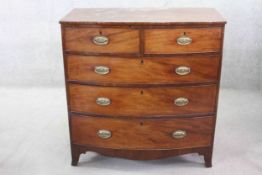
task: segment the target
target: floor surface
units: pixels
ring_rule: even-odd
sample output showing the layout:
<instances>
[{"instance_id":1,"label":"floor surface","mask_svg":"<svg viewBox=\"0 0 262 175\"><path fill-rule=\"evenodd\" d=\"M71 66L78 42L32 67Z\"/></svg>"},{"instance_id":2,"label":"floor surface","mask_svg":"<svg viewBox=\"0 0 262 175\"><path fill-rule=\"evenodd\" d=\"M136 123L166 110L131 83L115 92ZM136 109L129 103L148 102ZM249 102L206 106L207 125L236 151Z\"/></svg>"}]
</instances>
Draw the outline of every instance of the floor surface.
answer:
<instances>
[{"instance_id":1,"label":"floor surface","mask_svg":"<svg viewBox=\"0 0 262 175\"><path fill-rule=\"evenodd\" d=\"M229 90L222 90L220 94L219 109L217 124L212 168L205 168L203 164L203 158L195 154L190 154L182 156L152 161L137 161L106 157L90 152L80 157L80 162L78 167L72 167L70 164L71 160L70 153L65 93L63 88L23 89L0 88L0 175L76 175L80 174L97 175L140 175L144 174L157 175L218 175L262 175L262 92L241 91Z\"/></svg>"}]
</instances>

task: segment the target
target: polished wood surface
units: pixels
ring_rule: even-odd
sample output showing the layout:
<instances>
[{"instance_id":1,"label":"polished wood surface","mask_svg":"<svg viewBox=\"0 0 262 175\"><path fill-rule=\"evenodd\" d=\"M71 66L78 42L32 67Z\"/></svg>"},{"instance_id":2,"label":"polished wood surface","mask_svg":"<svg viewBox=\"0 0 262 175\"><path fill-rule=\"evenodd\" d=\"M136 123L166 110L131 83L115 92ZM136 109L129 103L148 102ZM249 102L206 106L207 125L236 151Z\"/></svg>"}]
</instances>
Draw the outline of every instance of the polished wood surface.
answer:
<instances>
[{"instance_id":1,"label":"polished wood surface","mask_svg":"<svg viewBox=\"0 0 262 175\"><path fill-rule=\"evenodd\" d=\"M137 9L127 8L123 9L117 8L104 8L96 9L74 9L66 16L60 21L63 24L99 24L108 25L106 24L115 25L113 24L122 25L151 25L153 24L162 26L171 25L186 25L203 24L218 25L216 24L225 25L225 19L215 10L211 8L171 8L167 9L165 8L161 9L157 8L135 8Z\"/></svg>"},{"instance_id":2,"label":"polished wood surface","mask_svg":"<svg viewBox=\"0 0 262 175\"><path fill-rule=\"evenodd\" d=\"M149 29L144 31L145 43L145 54L165 54L186 53L192 53L215 52L219 52L221 44L221 28L184 28L180 29ZM177 38L184 35L189 37L192 39L192 43L188 45L181 45L177 44Z\"/></svg>"},{"instance_id":3,"label":"polished wood surface","mask_svg":"<svg viewBox=\"0 0 262 175\"><path fill-rule=\"evenodd\" d=\"M218 75L218 65L220 59L218 55L183 56L167 57L145 58L135 58L109 57L99 56L101 57L91 56L67 55L66 57L68 65L67 72L68 70L68 81L81 82L92 84L105 85L139 85L148 84L153 85L166 84L201 83L216 82ZM97 74L94 70L96 66L107 66L110 70L108 74L104 75ZM190 73L187 75L180 75L176 73L176 69L180 66L186 66L190 68Z\"/></svg>"},{"instance_id":4,"label":"polished wood surface","mask_svg":"<svg viewBox=\"0 0 262 175\"><path fill-rule=\"evenodd\" d=\"M143 120L139 119L135 120L113 119L107 118L87 117L89 116L81 117L73 115L71 121L72 119L72 130L73 140L72 140L74 144L87 145L98 147L106 148L125 149L161 149L197 147L209 146L211 142L212 127L213 117L205 117L190 119L175 119L163 120L149 119ZM103 129L111 131L112 135L110 138L104 139L100 138L97 134L98 130L100 130ZM172 137L172 133L178 130L182 130L186 131L186 135L184 138L176 139Z\"/></svg>"},{"instance_id":5,"label":"polished wood surface","mask_svg":"<svg viewBox=\"0 0 262 175\"><path fill-rule=\"evenodd\" d=\"M81 28L67 27L65 30L65 50L68 51L78 51L92 53L129 53L134 54L139 52L139 30L123 29L101 28ZM93 37L98 36L102 36L100 35L108 37L109 41L110 42L106 45L100 46L102 45L97 45L93 43Z\"/></svg>"},{"instance_id":6,"label":"polished wood surface","mask_svg":"<svg viewBox=\"0 0 262 175\"><path fill-rule=\"evenodd\" d=\"M79 85L73 84L75 85L69 85L70 103L70 110L77 112L87 112L93 114L107 115L114 116L132 116L136 117L147 116L170 115L193 114L204 114L214 112L215 104L216 86L212 85L208 86L196 87L180 87L174 88L170 87L156 88L129 88L107 87L99 87L91 86ZM107 106L101 106L95 103L98 97L105 97L111 99L111 104ZM188 99L189 103L184 106L177 106L174 104L174 100L180 97L184 97Z\"/></svg>"},{"instance_id":7,"label":"polished wood surface","mask_svg":"<svg viewBox=\"0 0 262 175\"><path fill-rule=\"evenodd\" d=\"M190 153L197 153L204 157L206 167L211 167L217 111L219 88L221 73L222 55L225 19L213 9L207 8L183 8L179 9L76 9L61 20L62 38L67 98L72 161L72 165L77 165L80 154L90 151L94 151L104 155L139 160L156 159ZM181 128L188 131L188 135L184 139L176 140L171 137L172 131ZM96 135L99 128L112 130L112 136L108 139L101 139ZM175 73L176 66L186 66L191 68L191 72L187 75L180 76ZM107 45L97 46L93 41L94 36L106 36L109 40ZM95 66L107 66L111 70L105 75L99 75L93 71ZM101 106L96 103L97 97L108 97L111 101L109 106ZM177 38L183 36L191 37L192 41L189 45L178 45ZM189 102L186 106L176 106L173 101L180 97L188 98Z\"/></svg>"}]
</instances>

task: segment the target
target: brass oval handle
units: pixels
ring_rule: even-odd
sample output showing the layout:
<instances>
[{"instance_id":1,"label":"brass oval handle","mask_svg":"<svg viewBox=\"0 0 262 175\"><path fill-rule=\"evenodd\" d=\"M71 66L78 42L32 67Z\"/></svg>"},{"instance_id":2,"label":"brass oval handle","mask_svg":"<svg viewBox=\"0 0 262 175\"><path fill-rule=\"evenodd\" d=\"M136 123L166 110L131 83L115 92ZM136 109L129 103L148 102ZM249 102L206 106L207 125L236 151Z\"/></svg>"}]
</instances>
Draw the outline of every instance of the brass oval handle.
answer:
<instances>
[{"instance_id":1,"label":"brass oval handle","mask_svg":"<svg viewBox=\"0 0 262 175\"><path fill-rule=\"evenodd\" d=\"M100 46L105 45L107 45L109 42L109 38L105 36L100 35L98 36L93 37L93 43Z\"/></svg>"},{"instance_id":2,"label":"brass oval handle","mask_svg":"<svg viewBox=\"0 0 262 175\"><path fill-rule=\"evenodd\" d=\"M112 136L111 131L102 129L100 130L98 130L97 135L101 138L103 139L107 139L111 137Z\"/></svg>"},{"instance_id":3,"label":"brass oval handle","mask_svg":"<svg viewBox=\"0 0 262 175\"><path fill-rule=\"evenodd\" d=\"M192 38L189 37L185 35L178 37L177 40L177 44L184 46L184 45L188 45L192 43Z\"/></svg>"},{"instance_id":4,"label":"brass oval handle","mask_svg":"<svg viewBox=\"0 0 262 175\"><path fill-rule=\"evenodd\" d=\"M177 106L184 106L188 104L189 102L189 100L187 98L183 97L178 97L180 98L176 98L174 101L174 104Z\"/></svg>"},{"instance_id":5,"label":"brass oval handle","mask_svg":"<svg viewBox=\"0 0 262 175\"><path fill-rule=\"evenodd\" d=\"M95 72L96 73L102 75L108 74L110 70L110 68L105 66L95 66L94 70Z\"/></svg>"},{"instance_id":6,"label":"brass oval handle","mask_svg":"<svg viewBox=\"0 0 262 175\"><path fill-rule=\"evenodd\" d=\"M179 130L175 131L172 133L172 137L176 139L180 139L186 137L187 134L186 131L182 130Z\"/></svg>"},{"instance_id":7,"label":"brass oval handle","mask_svg":"<svg viewBox=\"0 0 262 175\"><path fill-rule=\"evenodd\" d=\"M109 98L104 97L100 97L96 99L96 103L99 105L103 106L107 106L110 105L111 101Z\"/></svg>"},{"instance_id":8,"label":"brass oval handle","mask_svg":"<svg viewBox=\"0 0 262 175\"><path fill-rule=\"evenodd\" d=\"M190 73L191 71L190 67L184 66L180 66L175 69L176 74L181 75L186 75Z\"/></svg>"}]
</instances>

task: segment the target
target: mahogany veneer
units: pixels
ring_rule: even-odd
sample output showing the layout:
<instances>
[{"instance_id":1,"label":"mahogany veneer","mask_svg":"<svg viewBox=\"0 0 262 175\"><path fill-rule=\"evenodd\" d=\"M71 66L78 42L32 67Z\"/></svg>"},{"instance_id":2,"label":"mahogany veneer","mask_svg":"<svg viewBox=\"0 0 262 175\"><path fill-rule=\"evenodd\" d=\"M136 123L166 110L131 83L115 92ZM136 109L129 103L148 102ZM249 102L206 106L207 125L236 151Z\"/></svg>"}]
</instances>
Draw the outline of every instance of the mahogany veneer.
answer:
<instances>
[{"instance_id":1,"label":"mahogany veneer","mask_svg":"<svg viewBox=\"0 0 262 175\"><path fill-rule=\"evenodd\" d=\"M80 154L90 151L94 151L104 155L140 160L156 159L190 153L197 153L204 156L206 167L211 167L217 108L222 57L223 40L225 21L223 17L213 9L205 8L183 8L179 9L75 9L61 20L65 76L69 119L72 160L72 165L77 165Z\"/></svg>"},{"instance_id":2,"label":"mahogany veneer","mask_svg":"<svg viewBox=\"0 0 262 175\"><path fill-rule=\"evenodd\" d=\"M141 119L119 119L92 117L82 117L78 115L72 115L72 133L73 143L81 145L89 145L95 147L105 148L126 149L172 149L179 148L177 149L192 147L203 147L211 145L212 129L214 117L199 117L191 119L190 118L168 119L149 119L145 120ZM112 131L112 138L110 139L103 140L92 133L98 132L96 131L102 128L106 128ZM187 136L183 139L178 139L174 140L170 135L175 129L182 129L187 130Z\"/></svg>"},{"instance_id":3,"label":"mahogany veneer","mask_svg":"<svg viewBox=\"0 0 262 175\"><path fill-rule=\"evenodd\" d=\"M90 52L101 53L138 53L139 51L139 32L138 30L126 29L99 28L89 28L88 26L86 27L77 28L73 27L67 27L64 34L65 38L65 50L70 51ZM96 36L97 35L104 35L110 37L110 44L109 44L105 47L97 46L99 45L94 45L92 42L92 37Z\"/></svg>"},{"instance_id":4,"label":"mahogany veneer","mask_svg":"<svg viewBox=\"0 0 262 175\"><path fill-rule=\"evenodd\" d=\"M168 116L198 114L207 114L211 113L214 114L216 101L215 99L217 90L215 85L196 86L184 87L154 87L134 88L108 87L80 85L73 84L68 87L68 91L70 98L69 102L70 104L70 111L94 114L99 115L119 116L146 117L161 116L159 115ZM111 99L111 104L107 106L102 106L95 103L97 97L105 97ZM183 107L174 105L174 100L180 97L185 97L191 101Z\"/></svg>"},{"instance_id":5,"label":"mahogany veneer","mask_svg":"<svg viewBox=\"0 0 262 175\"><path fill-rule=\"evenodd\" d=\"M144 31L144 42L145 42L144 46L145 54L166 54L187 53L191 53L214 52L219 52L221 45L221 40L222 28L216 27L208 28L190 28L168 29L150 29ZM186 46L176 44L176 38L177 38L184 34L189 36L193 39L192 43Z\"/></svg>"},{"instance_id":6,"label":"mahogany veneer","mask_svg":"<svg viewBox=\"0 0 262 175\"><path fill-rule=\"evenodd\" d=\"M182 55L169 57L143 58L143 60L138 59L135 57L128 58L116 57L102 56L99 57L95 56L66 55L67 62L68 82L78 82L90 84L91 83L105 85L103 84L110 85L117 84L123 86L130 86L134 85L138 86L153 85L159 86L160 85L179 85L197 83L203 84L204 83L217 83L219 74L218 70L219 70L220 57L217 55ZM110 75L102 76L94 72L94 68L99 65L107 66L111 68ZM186 76L183 76L176 74L175 69L181 65L187 66L191 68L191 73Z\"/></svg>"}]
</instances>

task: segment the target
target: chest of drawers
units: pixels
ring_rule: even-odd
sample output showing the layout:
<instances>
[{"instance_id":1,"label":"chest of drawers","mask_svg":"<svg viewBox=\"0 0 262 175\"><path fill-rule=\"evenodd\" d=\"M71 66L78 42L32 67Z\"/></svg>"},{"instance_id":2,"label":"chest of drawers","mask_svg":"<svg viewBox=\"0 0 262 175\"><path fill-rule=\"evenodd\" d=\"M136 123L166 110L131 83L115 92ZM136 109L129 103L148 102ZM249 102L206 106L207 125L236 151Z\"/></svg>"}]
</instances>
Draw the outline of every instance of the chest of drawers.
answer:
<instances>
[{"instance_id":1,"label":"chest of drawers","mask_svg":"<svg viewBox=\"0 0 262 175\"><path fill-rule=\"evenodd\" d=\"M61 20L64 63L69 120L72 160L72 165L77 165L80 154L90 151L94 151L104 155L120 157L131 159L143 160L156 159L190 153L198 153L203 156L207 167L211 167L216 118L222 56L223 40L225 21L214 9L202 8L198 9L76 9Z\"/></svg>"}]
</instances>

